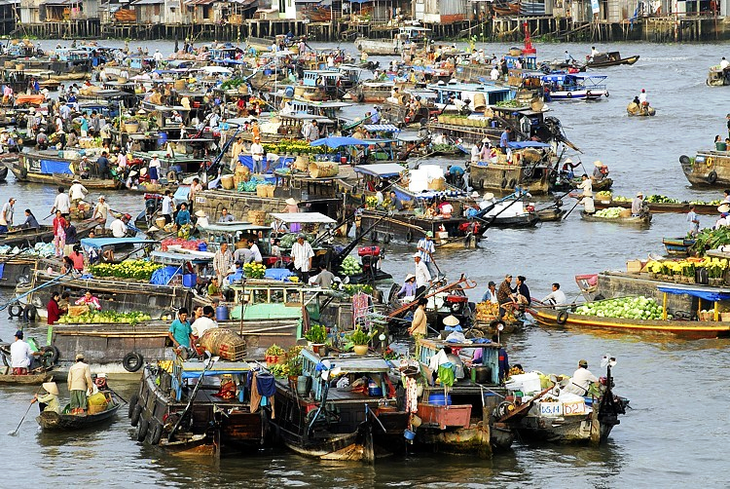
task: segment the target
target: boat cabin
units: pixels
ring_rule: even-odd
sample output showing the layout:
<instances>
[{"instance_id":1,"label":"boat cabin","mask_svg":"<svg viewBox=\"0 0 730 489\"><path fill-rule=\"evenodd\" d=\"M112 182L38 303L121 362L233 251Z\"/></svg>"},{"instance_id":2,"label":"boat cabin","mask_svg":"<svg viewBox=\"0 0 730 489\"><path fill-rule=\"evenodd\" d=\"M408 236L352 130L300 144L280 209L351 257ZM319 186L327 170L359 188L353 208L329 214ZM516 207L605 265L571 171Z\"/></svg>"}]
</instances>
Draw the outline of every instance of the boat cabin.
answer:
<instances>
[{"instance_id":1,"label":"boat cabin","mask_svg":"<svg viewBox=\"0 0 730 489\"><path fill-rule=\"evenodd\" d=\"M469 100L469 109L476 110L480 104L475 102L475 98L483 98L485 104L489 106L495 105L500 102L511 100L514 98L514 92L509 88L490 85L471 83L439 83L426 85L428 89L434 91L436 95L434 102L439 108L446 106L453 106L452 97L465 102Z\"/></svg>"},{"instance_id":2,"label":"boat cabin","mask_svg":"<svg viewBox=\"0 0 730 489\"><path fill-rule=\"evenodd\" d=\"M404 42L408 42L420 44L423 44L429 41L430 37L431 29L422 27L414 26L403 26L398 29L398 35L400 39Z\"/></svg>"},{"instance_id":3,"label":"boat cabin","mask_svg":"<svg viewBox=\"0 0 730 489\"><path fill-rule=\"evenodd\" d=\"M90 264L103 263L120 263L125 260L138 258L150 251L151 245L158 243L153 240L132 237L114 238L116 237L88 238L81 239L81 245L88 259Z\"/></svg>"}]
</instances>

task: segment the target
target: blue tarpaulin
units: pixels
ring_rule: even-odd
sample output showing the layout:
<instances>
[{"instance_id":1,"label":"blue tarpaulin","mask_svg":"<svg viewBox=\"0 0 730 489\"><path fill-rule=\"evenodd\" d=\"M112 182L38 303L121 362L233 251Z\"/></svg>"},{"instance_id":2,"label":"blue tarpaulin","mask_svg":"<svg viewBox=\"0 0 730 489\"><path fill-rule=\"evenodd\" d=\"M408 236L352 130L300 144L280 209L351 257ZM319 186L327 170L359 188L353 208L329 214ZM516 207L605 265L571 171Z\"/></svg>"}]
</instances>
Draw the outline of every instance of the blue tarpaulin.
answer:
<instances>
[{"instance_id":1,"label":"blue tarpaulin","mask_svg":"<svg viewBox=\"0 0 730 489\"><path fill-rule=\"evenodd\" d=\"M508 143L509 148L513 149L536 148L543 148L550 147L550 144L536 141L516 141Z\"/></svg>"},{"instance_id":2,"label":"blue tarpaulin","mask_svg":"<svg viewBox=\"0 0 730 489\"><path fill-rule=\"evenodd\" d=\"M372 141L364 140L352 137L329 137L323 138L310 142L310 146L316 147L325 145L331 148L337 148L343 146L367 146L372 144L376 144L383 141Z\"/></svg>"},{"instance_id":3,"label":"blue tarpaulin","mask_svg":"<svg viewBox=\"0 0 730 489\"><path fill-rule=\"evenodd\" d=\"M163 285L167 285L172 277L178 274L183 275L182 267L170 266L166 266L159 269L154 272L153 273L150 280L150 284Z\"/></svg>"},{"instance_id":4,"label":"blue tarpaulin","mask_svg":"<svg viewBox=\"0 0 730 489\"><path fill-rule=\"evenodd\" d=\"M659 291L671 294L685 294L705 300L715 302L715 301L730 300L730 292L724 292L717 289L710 289L688 288L680 287L658 286Z\"/></svg>"},{"instance_id":5,"label":"blue tarpaulin","mask_svg":"<svg viewBox=\"0 0 730 489\"><path fill-rule=\"evenodd\" d=\"M47 174L61 173L66 174L72 174L71 170L70 170L68 161L64 161L48 160L43 159L40 161L41 165L41 172Z\"/></svg>"}]
</instances>

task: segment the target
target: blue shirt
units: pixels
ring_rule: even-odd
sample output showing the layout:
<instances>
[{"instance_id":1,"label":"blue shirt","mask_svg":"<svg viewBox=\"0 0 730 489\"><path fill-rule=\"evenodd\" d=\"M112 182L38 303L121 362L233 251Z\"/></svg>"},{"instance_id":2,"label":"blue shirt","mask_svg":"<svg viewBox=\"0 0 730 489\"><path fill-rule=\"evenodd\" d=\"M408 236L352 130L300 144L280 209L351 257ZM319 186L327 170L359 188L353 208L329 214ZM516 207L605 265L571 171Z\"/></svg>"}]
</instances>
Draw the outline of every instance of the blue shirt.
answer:
<instances>
[{"instance_id":1,"label":"blue shirt","mask_svg":"<svg viewBox=\"0 0 730 489\"><path fill-rule=\"evenodd\" d=\"M434 244L432 240L427 240L425 237L418 241L417 247L422 259L426 263L430 262L431 258L430 253L435 253L435 248Z\"/></svg>"},{"instance_id":2,"label":"blue shirt","mask_svg":"<svg viewBox=\"0 0 730 489\"><path fill-rule=\"evenodd\" d=\"M182 322L177 318L171 325L169 331L173 336L176 342L185 347L188 348L190 347L190 336L192 333L192 329L188 321Z\"/></svg>"},{"instance_id":3,"label":"blue shirt","mask_svg":"<svg viewBox=\"0 0 730 489\"><path fill-rule=\"evenodd\" d=\"M176 223L179 225L185 225L190 223L190 215L189 211L185 210L180 210L177 215Z\"/></svg>"},{"instance_id":4,"label":"blue shirt","mask_svg":"<svg viewBox=\"0 0 730 489\"><path fill-rule=\"evenodd\" d=\"M504 131L503 131L500 137L500 147L503 148L507 148L509 140L509 136L506 130Z\"/></svg>"}]
</instances>

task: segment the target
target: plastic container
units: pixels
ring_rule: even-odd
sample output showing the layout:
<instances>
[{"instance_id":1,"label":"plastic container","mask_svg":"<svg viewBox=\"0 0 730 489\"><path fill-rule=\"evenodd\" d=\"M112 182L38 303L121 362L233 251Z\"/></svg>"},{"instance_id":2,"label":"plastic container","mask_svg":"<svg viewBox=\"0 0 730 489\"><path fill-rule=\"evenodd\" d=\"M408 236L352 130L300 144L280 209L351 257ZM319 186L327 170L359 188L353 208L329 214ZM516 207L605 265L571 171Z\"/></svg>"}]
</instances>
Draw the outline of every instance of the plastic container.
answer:
<instances>
[{"instance_id":1,"label":"plastic container","mask_svg":"<svg viewBox=\"0 0 730 489\"><path fill-rule=\"evenodd\" d=\"M368 384L368 388L369 396L374 397L381 397L382 395L382 389L378 383L375 380L371 379Z\"/></svg>"},{"instance_id":2,"label":"plastic container","mask_svg":"<svg viewBox=\"0 0 730 489\"><path fill-rule=\"evenodd\" d=\"M405 429L404 432L404 437L405 439L410 441L414 440L415 436L416 435L414 431L407 429Z\"/></svg>"},{"instance_id":3,"label":"plastic container","mask_svg":"<svg viewBox=\"0 0 730 489\"><path fill-rule=\"evenodd\" d=\"M444 401L444 393L431 393L428 400L429 404L446 405L451 405L452 403L451 396L449 395L446 396L446 401Z\"/></svg>"},{"instance_id":4,"label":"plastic container","mask_svg":"<svg viewBox=\"0 0 730 489\"><path fill-rule=\"evenodd\" d=\"M511 376L509 381L504 385L507 389L515 391L521 391L528 395L532 393L539 392L541 389L541 384L539 374L535 372L528 373Z\"/></svg>"},{"instance_id":5,"label":"plastic container","mask_svg":"<svg viewBox=\"0 0 730 489\"><path fill-rule=\"evenodd\" d=\"M198 251L206 252L207 250L207 244L204 242L200 242L197 247Z\"/></svg>"},{"instance_id":6,"label":"plastic container","mask_svg":"<svg viewBox=\"0 0 730 489\"><path fill-rule=\"evenodd\" d=\"M157 146L160 148L164 147L168 140L168 134L165 132L160 132L159 134L158 132Z\"/></svg>"},{"instance_id":7,"label":"plastic container","mask_svg":"<svg viewBox=\"0 0 730 489\"><path fill-rule=\"evenodd\" d=\"M183 274L183 286L186 287L195 287L197 284L197 275L195 274Z\"/></svg>"},{"instance_id":8,"label":"plastic container","mask_svg":"<svg viewBox=\"0 0 730 489\"><path fill-rule=\"evenodd\" d=\"M227 321L229 318L229 311L227 306L223 305L219 305L216 309L216 320L219 321Z\"/></svg>"},{"instance_id":9,"label":"plastic container","mask_svg":"<svg viewBox=\"0 0 730 489\"><path fill-rule=\"evenodd\" d=\"M285 89L284 93L286 97L291 98L294 96L294 88L290 86L289 86Z\"/></svg>"}]
</instances>

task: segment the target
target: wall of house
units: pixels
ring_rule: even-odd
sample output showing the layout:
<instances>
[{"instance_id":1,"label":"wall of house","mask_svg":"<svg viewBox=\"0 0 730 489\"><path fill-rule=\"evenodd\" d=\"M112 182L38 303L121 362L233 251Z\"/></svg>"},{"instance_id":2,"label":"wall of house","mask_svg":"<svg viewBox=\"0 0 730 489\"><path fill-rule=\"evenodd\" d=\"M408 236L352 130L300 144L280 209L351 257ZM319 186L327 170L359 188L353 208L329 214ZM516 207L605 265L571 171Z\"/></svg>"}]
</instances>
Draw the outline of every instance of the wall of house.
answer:
<instances>
[{"instance_id":1,"label":"wall of house","mask_svg":"<svg viewBox=\"0 0 730 489\"><path fill-rule=\"evenodd\" d=\"M424 0L424 7L423 22L430 23L438 23L447 24L466 19L468 10L465 0Z\"/></svg>"}]
</instances>

